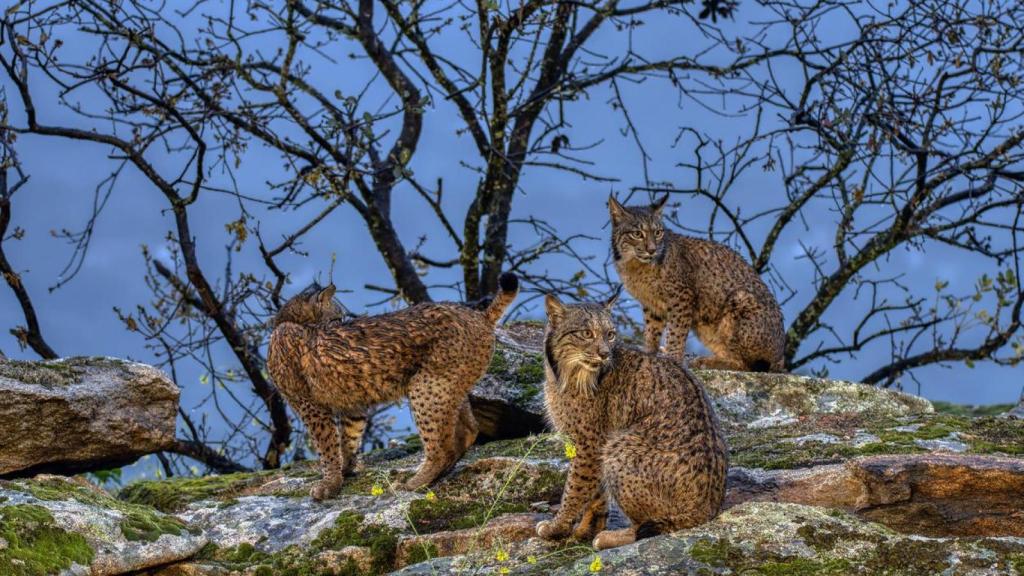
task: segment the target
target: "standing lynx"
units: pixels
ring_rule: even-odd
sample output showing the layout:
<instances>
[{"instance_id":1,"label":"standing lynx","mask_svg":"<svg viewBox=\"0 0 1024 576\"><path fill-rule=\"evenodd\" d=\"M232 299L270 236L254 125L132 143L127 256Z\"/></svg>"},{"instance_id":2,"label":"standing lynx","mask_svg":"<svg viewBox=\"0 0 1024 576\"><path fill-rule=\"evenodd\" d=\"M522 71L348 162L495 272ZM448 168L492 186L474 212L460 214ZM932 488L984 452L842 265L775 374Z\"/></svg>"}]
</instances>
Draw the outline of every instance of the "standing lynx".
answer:
<instances>
[{"instance_id":1,"label":"standing lynx","mask_svg":"<svg viewBox=\"0 0 1024 576\"><path fill-rule=\"evenodd\" d=\"M668 199L667 194L652 206L624 207L613 197L608 197L612 226L612 247L615 266L626 289L643 307L645 345L650 352L658 352L663 330L667 327L666 350L670 357L683 361L687 336L692 328L702 343L712 352L712 356L694 359L693 367L754 371L783 371L785 338L781 310L774 296L752 267L728 247L711 241L676 234L665 230L662 220L662 209Z\"/></svg>"},{"instance_id":2,"label":"standing lynx","mask_svg":"<svg viewBox=\"0 0 1024 576\"><path fill-rule=\"evenodd\" d=\"M501 290L491 302L479 310L457 303L423 303L392 313L341 321L341 312L333 300L334 287L300 294L284 305L276 318L268 355L268 368L275 384L305 424L320 455L323 478L310 490L314 500L330 497L341 488L343 474L352 471L365 423L365 413L370 406L408 396L412 413L424 444L425 460L405 487L413 490L429 484L458 461L477 436L477 425L467 398L469 390L484 374L494 351L494 326L516 295L519 281L513 274L503 274L500 280Z\"/></svg>"},{"instance_id":3,"label":"standing lynx","mask_svg":"<svg viewBox=\"0 0 1024 576\"><path fill-rule=\"evenodd\" d=\"M551 539L573 534L578 539L587 539L599 530L593 545L600 549L626 544L640 537L696 526L716 516L723 501L727 466L727 448L709 400L696 377L676 361L618 344L610 310L614 298L602 304L564 305L550 294L546 300L548 323L545 336L546 408L551 422L576 445L576 455L572 462L558 515L537 525L538 536ZM628 529L604 530L608 499L614 499L633 523Z\"/></svg>"}]
</instances>

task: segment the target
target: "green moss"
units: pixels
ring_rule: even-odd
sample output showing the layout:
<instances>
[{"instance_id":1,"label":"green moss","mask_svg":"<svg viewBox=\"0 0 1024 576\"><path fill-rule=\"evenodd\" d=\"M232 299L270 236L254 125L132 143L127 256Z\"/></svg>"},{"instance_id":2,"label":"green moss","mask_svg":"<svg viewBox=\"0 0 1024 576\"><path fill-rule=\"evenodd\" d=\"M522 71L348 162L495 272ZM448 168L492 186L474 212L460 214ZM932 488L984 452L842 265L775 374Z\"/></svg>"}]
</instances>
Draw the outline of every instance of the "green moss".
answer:
<instances>
[{"instance_id":1,"label":"green moss","mask_svg":"<svg viewBox=\"0 0 1024 576\"><path fill-rule=\"evenodd\" d=\"M126 539L132 541L156 542L163 534L182 535L188 530L185 523L176 518L161 514L146 513L141 511L136 511L125 516L120 525L121 531Z\"/></svg>"},{"instance_id":2,"label":"green moss","mask_svg":"<svg viewBox=\"0 0 1024 576\"><path fill-rule=\"evenodd\" d=\"M52 501L72 500L100 508L116 510L122 514L121 527L122 534L129 540L156 541L162 534L184 535L188 530L185 524L177 519L160 513L146 505L117 500L98 489L92 489L59 478L3 483L6 488L26 492L39 500Z\"/></svg>"},{"instance_id":3,"label":"green moss","mask_svg":"<svg viewBox=\"0 0 1024 576\"><path fill-rule=\"evenodd\" d=\"M236 497L242 490L264 483L270 479L271 472L256 472L252 473L240 473L189 478L175 478L163 480L139 481L128 485L119 492L118 497L123 501L151 506L163 512L175 512L184 509L189 503L213 498L230 499Z\"/></svg>"},{"instance_id":4,"label":"green moss","mask_svg":"<svg viewBox=\"0 0 1024 576\"><path fill-rule=\"evenodd\" d=\"M398 541L399 532L386 526L363 523L363 516L353 512L343 512L336 520L333 526L326 529L318 535L310 545L315 551L328 550L339 550L347 546L361 546L370 548L374 573L385 573L393 570Z\"/></svg>"},{"instance_id":5,"label":"green moss","mask_svg":"<svg viewBox=\"0 0 1024 576\"><path fill-rule=\"evenodd\" d=\"M1008 563L1015 571L1019 575L1024 575L1024 554L1017 554L1011 555L1008 559Z\"/></svg>"},{"instance_id":6,"label":"green moss","mask_svg":"<svg viewBox=\"0 0 1024 576\"><path fill-rule=\"evenodd\" d=\"M94 552L82 535L63 530L57 526L51 513L39 505L22 504L0 508L0 537L6 544L0 551L0 573L12 576L40 576L59 573L75 564L87 566L93 561Z\"/></svg>"},{"instance_id":7,"label":"green moss","mask_svg":"<svg viewBox=\"0 0 1024 576\"><path fill-rule=\"evenodd\" d=\"M506 373L509 369L509 363L503 351L497 348L492 356L492 357L487 370L488 373L497 375Z\"/></svg>"},{"instance_id":8,"label":"green moss","mask_svg":"<svg viewBox=\"0 0 1024 576\"><path fill-rule=\"evenodd\" d=\"M66 386L76 381L81 371L77 368L64 361L34 361L0 360L0 377L8 378L29 384L33 384L48 387Z\"/></svg>"},{"instance_id":9,"label":"green moss","mask_svg":"<svg viewBox=\"0 0 1024 576\"><path fill-rule=\"evenodd\" d=\"M473 448L467 455L467 459L471 461L491 457L499 456L515 458L527 457L534 459L553 459L564 458L564 443L554 434L544 434L535 436L490 442Z\"/></svg>"},{"instance_id":10,"label":"green moss","mask_svg":"<svg viewBox=\"0 0 1024 576\"><path fill-rule=\"evenodd\" d=\"M851 563L847 560L839 558L827 558L811 559L799 557L784 557L768 554L759 549L747 552L724 539L714 540L700 540L691 545L689 553L693 559L715 568L729 568L733 573L746 575L785 576L840 575L850 573Z\"/></svg>"},{"instance_id":11,"label":"green moss","mask_svg":"<svg viewBox=\"0 0 1024 576\"><path fill-rule=\"evenodd\" d=\"M822 561L800 558L796 558L779 562L768 562L753 568L753 572L747 571L742 573L760 574L767 576L806 576L829 575L841 575L848 574L851 566L849 561L842 559L831 559Z\"/></svg>"},{"instance_id":12,"label":"green moss","mask_svg":"<svg viewBox=\"0 0 1024 576\"><path fill-rule=\"evenodd\" d=\"M407 558L406 563L408 565L417 564L437 557L439 552L436 546L432 543L427 542L413 547Z\"/></svg>"},{"instance_id":13,"label":"green moss","mask_svg":"<svg viewBox=\"0 0 1024 576\"><path fill-rule=\"evenodd\" d=\"M529 509L528 504L517 502L498 502L494 504L475 500L454 500L440 497L432 501L425 499L416 500L410 503L408 515L411 522L418 533L429 533L441 531L480 527L493 518L502 514L524 512Z\"/></svg>"},{"instance_id":14,"label":"green moss","mask_svg":"<svg viewBox=\"0 0 1024 576\"><path fill-rule=\"evenodd\" d=\"M735 565L743 561L745 555L742 550L732 545L727 540L721 539L719 540L699 540L690 546L689 554L692 558L702 563L717 567Z\"/></svg>"},{"instance_id":15,"label":"green moss","mask_svg":"<svg viewBox=\"0 0 1024 576\"><path fill-rule=\"evenodd\" d=\"M933 406L937 414L943 414L968 417L996 416L1004 413L1014 408L1014 404L969 405L963 405L940 401L933 401Z\"/></svg>"},{"instance_id":16,"label":"green moss","mask_svg":"<svg viewBox=\"0 0 1024 576\"><path fill-rule=\"evenodd\" d=\"M944 439L955 433L959 440L967 444L969 453L1024 455L1024 421L989 417L967 417L944 414L926 414L908 418L866 418L861 415L818 415L805 416L792 425L752 430L737 426L727 429L727 438L731 451L733 464L752 468L787 469L843 461L851 458L881 454L908 454L929 452L917 441ZM792 440L814 433L830 434L841 440L836 443L806 442L800 445ZM864 432L876 435L880 441L854 447L850 442L857 432Z\"/></svg>"}]
</instances>

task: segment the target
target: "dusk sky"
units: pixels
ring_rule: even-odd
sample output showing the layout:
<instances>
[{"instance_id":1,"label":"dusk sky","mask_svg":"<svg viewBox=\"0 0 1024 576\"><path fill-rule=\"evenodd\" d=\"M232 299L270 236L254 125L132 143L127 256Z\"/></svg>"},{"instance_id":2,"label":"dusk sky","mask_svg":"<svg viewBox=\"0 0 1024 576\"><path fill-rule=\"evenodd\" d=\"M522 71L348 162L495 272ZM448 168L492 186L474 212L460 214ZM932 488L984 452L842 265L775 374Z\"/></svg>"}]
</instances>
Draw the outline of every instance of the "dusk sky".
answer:
<instances>
[{"instance_id":1,"label":"dusk sky","mask_svg":"<svg viewBox=\"0 0 1024 576\"><path fill-rule=\"evenodd\" d=\"M147 303L151 296L143 280L145 269L140 247L145 244L157 255L166 254L165 238L173 224L165 199L142 175L130 167L121 176L102 213L80 272L69 284L50 292L72 252L68 245L49 231L81 228L93 206L95 188L115 167L104 146L24 135L16 145L31 182L13 200L13 224L27 230L24 240L7 242L5 249L33 297L46 339L60 355L105 355L154 361L139 335L127 332L113 311ZM586 155L595 172L620 179L614 183L598 183L541 167L526 167L513 206L513 219L532 215L547 220L564 235L587 234L600 238L577 246L600 266L608 257L608 218L605 202L609 192L628 193L630 187L644 184L643 162L631 136L624 135L622 115L608 107L609 89L599 89L570 106L573 144L601 143ZM731 142L749 131L749 116L718 116L684 99L668 83L646 82L638 84L619 83L650 157L650 179L692 188L693 176L676 164L692 159L693 140L685 138L674 146L680 127L689 127ZM324 279L333 253L338 257L334 277L344 304L354 312L383 312L387 307L366 308L381 295L363 289L364 284L394 285L358 214L344 207L308 236L301 247L310 255L286 258L292 282L285 292L289 296L316 278ZM461 123L452 104L441 101L427 108L422 140L410 166L422 183L444 178L446 210L459 225L476 188L477 175L459 165L475 156L469 136L454 134ZM1022 391L1022 370L980 362L972 370L961 364L921 368L914 373L921 386L904 377L904 388L932 399L977 404L1016 402ZM937 244L926 244L922 250L897 248L884 265L905 275L904 282L914 292L930 295L937 280L950 281L950 290L968 289L982 272L996 272L970 254ZM828 246L834 233L835 211L826 202L810 205L803 226L792 226L782 238L773 264L792 286L804 288L783 307L787 325L809 299L812 274L799 243ZM226 223L238 217L237 201L227 195L205 193L190 211L201 263L210 277L218 277L225 261ZM449 258L453 250L423 202L408 186L395 190L393 219L408 249L426 234L425 254ZM696 52L703 40L680 29L681 21L651 21L633 40L645 54ZM257 145L249 149L237 174L242 191L266 196L267 180L280 180L283 163L277 153ZM728 198L746 212L777 203L779 175L758 169L746 172ZM371 69L365 61L342 58L334 65L313 63L314 77L345 91L367 79ZM25 323L13 294L5 285L0 292L0 349L11 358L34 359L31 350L21 350L7 329ZM887 359L887 348L875 345L853 358L828 366L832 377L857 380ZM262 234L271 241L299 226L315 211L315 207L293 212L266 211L260 214ZM42 122L88 127L89 122L54 101L37 96ZM710 204L677 194L679 220L694 228L706 228ZM846 293L828 316L837 327L854 322L866 304ZM179 375L186 411L204 394L198 369L185 368ZM235 269L263 270L256 244L250 241L235 257ZM549 258L535 268L570 277L579 267L562 258ZM23 108L7 78L3 79L13 124L23 124ZM594 44L615 53L625 38L609 28L600 33ZM466 45L462 35L452 33L436 42L442 51L455 54ZM524 247L534 238L528 227L512 226L510 244ZM432 272L430 283L457 282L460 270ZM740 23L758 16L744 1L737 19ZM523 316L542 319L544 310L537 300ZM775 73L792 77L797 90L798 69L782 66ZM53 88L37 75L39 94L53 94ZM458 293L435 291L434 299L457 298ZM204 9L215 12L227 3L213 1ZM749 231L757 239L767 233L765 227ZM85 98L85 106L103 106Z\"/></svg>"}]
</instances>

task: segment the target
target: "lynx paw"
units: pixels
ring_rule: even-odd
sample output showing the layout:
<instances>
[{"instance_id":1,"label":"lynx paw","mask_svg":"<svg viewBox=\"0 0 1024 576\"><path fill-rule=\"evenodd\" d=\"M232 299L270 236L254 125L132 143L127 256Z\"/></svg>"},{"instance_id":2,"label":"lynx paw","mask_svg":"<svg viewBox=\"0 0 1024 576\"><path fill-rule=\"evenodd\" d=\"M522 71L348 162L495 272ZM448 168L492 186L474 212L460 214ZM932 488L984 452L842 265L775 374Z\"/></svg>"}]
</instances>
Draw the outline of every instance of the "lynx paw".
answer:
<instances>
[{"instance_id":1,"label":"lynx paw","mask_svg":"<svg viewBox=\"0 0 1024 576\"><path fill-rule=\"evenodd\" d=\"M567 524L553 520L544 520L537 524L536 531L537 535L544 539L551 540L562 539L570 533L572 527Z\"/></svg>"},{"instance_id":2,"label":"lynx paw","mask_svg":"<svg viewBox=\"0 0 1024 576\"><path fill-rule=\"evenodd\" d=\"M335 479L324 479L317 482L311 489L310 494L313 500L320 501L330 498L338 493L342 485L342 480L339 478Z\"/></svg>"}]
</instances>

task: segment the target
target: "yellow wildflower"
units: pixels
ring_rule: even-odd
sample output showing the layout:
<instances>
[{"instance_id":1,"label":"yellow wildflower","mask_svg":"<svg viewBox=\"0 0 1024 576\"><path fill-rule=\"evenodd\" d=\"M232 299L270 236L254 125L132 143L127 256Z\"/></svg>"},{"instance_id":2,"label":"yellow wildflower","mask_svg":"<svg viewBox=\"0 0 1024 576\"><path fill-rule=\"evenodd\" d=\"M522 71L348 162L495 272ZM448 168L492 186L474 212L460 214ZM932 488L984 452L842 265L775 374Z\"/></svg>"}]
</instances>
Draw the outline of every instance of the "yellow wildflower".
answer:
<instances>
[{"instance_id":1,"label":"yellow wildflower","mask_svg":"<svg viewBox=\"0 0 1024 576\"><path fill-rule=\"evenodd\" d=\"M589 567L590 572L595 573L600 572L603 566L600 556L595 556Z\"/></svg>"},{"instance_id":2,"label":"yellow wildflower","mask_svg":"<svg viewBox=\"0 0 1024 576\"><path fill-rule=\"evenodd\" d=\"M371 489L371 495L375 497L383 495L384 491L382 486L378 483L375 483Z\"/></svg>"},{"instance_id":3,"label":"yellow wildflower","mask_svg":"<svg viewBox=\"0 0 1024 576\"><path fill-rule=\"evenodd\" d=\"M567 440L564 444L564 449L566 458L571 460L575 458L577 453L576 447L571 441Z\"/></svg>"},{"instance_id":4,"label":"yellow wildflower","mask_svg":"<svg viewBox=\"0 0 1024 576\"><path fill-rule=\"evenodd\" d=\"M497 561L501 562L505 562L509 560L509 555L507 551L503 550L498 550L496 557Z\"/></svg>"},{"instance_id":5,"label":"yellow wildflower","mask_svg":"<svg viewBox=\"0 0 1024 576\"><path fill-rule=\"evenodd\" d=\"M428 501L433 502L437 500L436 494L431 490L426 493L425 498Z\"/></svg>"}]
</instances>

